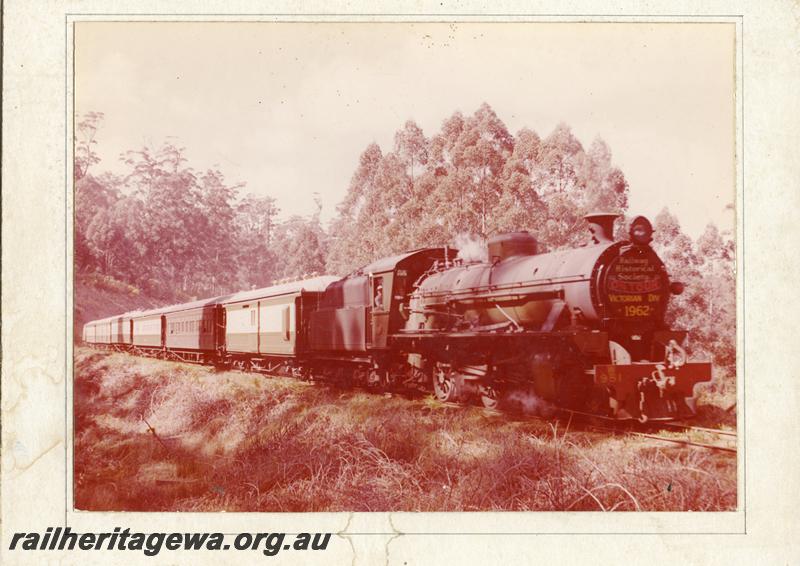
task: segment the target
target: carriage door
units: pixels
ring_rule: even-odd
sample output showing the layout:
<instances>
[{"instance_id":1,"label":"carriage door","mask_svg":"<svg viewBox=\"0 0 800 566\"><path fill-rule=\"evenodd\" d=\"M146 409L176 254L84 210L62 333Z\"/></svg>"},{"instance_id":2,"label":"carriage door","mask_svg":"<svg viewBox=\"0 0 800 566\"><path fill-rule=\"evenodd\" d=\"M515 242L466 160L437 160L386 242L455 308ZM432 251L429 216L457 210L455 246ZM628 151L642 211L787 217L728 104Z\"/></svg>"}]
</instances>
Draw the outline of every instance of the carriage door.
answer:
<instances>
[{"instance_id":1,"label":"carriage door","mask_svg":"<svg viewBox=\"0 0 800 566\"><path fill-rule=\"evenodd\" d=\"M129 324L129 343L132 344L133 342L134 327L134 323L133 319L130 319Z\"/></svg>"},{"instance_id":2,"label":"carriage door","mask_svg":"<svg viewBox=\"0 0 800 566\"><path fill-rule=\"evenodd\" d=\"M226 347L226 310L224 306L220 305L215 305L214 310L214 317L215 321L214 328L214 341L216 350L221 353L225 351Z\"/></svg>"},{"instance_id":3,"label":"carriage door","mask_svg":"<svg viewBox=\"0 0 800 566\"><path fill-rule=\"evenodd\" d=\"M371 340L371 347L376 348L382 348L386 347L389 317L389 306L391 302L390 290L391 284L391 278L386 274L371 277L371 307L372 315L371 334L369 337Z\"/></svg>"},{"instance_id":4,"label":"carriage door","mask_svg":"<svg viewBox=\"0 0 800 566\"><path fill-rule=\"evenodd\" d=\"M160 318L161 328L161 346L163 349L166 345L166 318L163 314Z\"/></svg>"}]
</instances>

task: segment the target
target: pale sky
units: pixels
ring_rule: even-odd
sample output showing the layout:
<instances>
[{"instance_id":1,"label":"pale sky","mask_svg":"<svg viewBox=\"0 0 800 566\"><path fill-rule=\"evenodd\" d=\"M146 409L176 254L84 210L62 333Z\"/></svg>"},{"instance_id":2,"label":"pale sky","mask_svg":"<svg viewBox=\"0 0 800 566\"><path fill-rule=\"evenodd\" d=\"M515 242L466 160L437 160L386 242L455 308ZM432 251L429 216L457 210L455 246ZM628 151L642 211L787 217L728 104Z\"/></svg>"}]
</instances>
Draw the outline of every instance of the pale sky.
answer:
<instances>
[{"instance_id":1,"label":"pale sky","mask_svg":"<svg viewBox=\"0 0 800 566\"><path fill-rule=\"evenodd\" d=\"M560 121L567 122L586 149L597 135L610 144L614 164L622 169L631 187L630 212L652 217L667 205L690 235L698 236L710 220L723 229L733 229L734 215L724 207L735 200L734 162L734 24L524 24L154 23L91 23L75 25L75 111L78 116L87 111L104 111L106 119L98 135L101 162L93 171L123 171L119 153L168 139L185 148L190 165L199 171L216 165L231 183L245 181L247 192L274 196L284 216L312 213L314 192L321 194L324 220L330 219L343 198L362 151L375 140L386 153L392 149L394 133L409 119L416 120L428 138L439 131L443 121L458 110L469 116L485 100L513 134L526 126L545 138Z\"/></svg>"}]
</instances>

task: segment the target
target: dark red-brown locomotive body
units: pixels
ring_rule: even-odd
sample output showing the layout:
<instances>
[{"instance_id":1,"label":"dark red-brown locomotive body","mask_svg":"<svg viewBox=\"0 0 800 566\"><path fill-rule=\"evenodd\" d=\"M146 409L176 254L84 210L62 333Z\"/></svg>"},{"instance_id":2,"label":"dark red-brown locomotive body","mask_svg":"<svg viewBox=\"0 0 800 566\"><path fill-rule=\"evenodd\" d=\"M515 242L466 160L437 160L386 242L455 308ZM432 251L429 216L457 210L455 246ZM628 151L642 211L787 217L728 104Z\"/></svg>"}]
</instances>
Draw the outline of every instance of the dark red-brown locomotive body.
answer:
<instances>
[{"instance_id":1,"label":"dark red-brown locomotive body","mask_svg":"<svg viewBox=\"0 0 800 566\"><path fill-rule=\"evenodd\" d=\"M154 355L380 386L414 383L429 386L441 401L454 401L477 397L490 406L528 394L562 407L622 418L671 418L693 412L694 386L711 378L710 363L689 362L683 347L687 332L667 328L663 320L670 293L680 293L681 283L670 283L664 264L650 246L652 227L644 217L633 219L627 240L612 241L613 215L587 215L593 240L581 248L538 254L536 240L526 232L504 234L488 240L488 261L468 262L457 259L455 249L427 248L380 260L344 278L318 278L141 313L132 313L86 324L83 340Z\"/></svg>"}]
</instances>

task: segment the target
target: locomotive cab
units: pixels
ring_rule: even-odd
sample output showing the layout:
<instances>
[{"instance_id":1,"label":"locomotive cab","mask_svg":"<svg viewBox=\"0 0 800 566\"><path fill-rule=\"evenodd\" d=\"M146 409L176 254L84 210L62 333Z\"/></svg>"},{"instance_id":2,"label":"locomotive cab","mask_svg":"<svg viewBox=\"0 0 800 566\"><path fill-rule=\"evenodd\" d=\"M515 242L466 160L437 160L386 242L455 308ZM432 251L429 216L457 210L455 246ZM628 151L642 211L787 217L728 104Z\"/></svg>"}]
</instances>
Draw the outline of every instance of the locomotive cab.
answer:
<instances>
[{"instance_id":1,"label":"locomotive cab","mask_svg":"<svg viewBox=\"0 0 800 566\"><path fill-rule=\"evenodd\" d=\"M414 283L437 263L445 263L449 257L454 257L454 250L443 247L421 249L376 261L331 284L320 299L318 308L311 314L311 349L317 352L326 352L335 356L350 352L368 352L388 350L390 337L402 328L408 315L408 296Z\"/></svg>"}]
</instances>

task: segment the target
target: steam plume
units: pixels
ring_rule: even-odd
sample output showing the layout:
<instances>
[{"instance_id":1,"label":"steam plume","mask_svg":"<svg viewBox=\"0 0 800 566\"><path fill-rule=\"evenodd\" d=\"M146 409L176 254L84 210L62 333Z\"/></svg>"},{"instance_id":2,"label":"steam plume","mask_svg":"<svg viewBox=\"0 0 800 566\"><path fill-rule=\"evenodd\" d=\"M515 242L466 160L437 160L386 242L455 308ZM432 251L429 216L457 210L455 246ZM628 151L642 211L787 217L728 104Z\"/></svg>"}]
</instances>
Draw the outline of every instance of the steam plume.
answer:
<instances>
[{"instance_id":1,"label":"steam plume","mask_svg":"<svg viewBox=\"0 0 800 566\"><path fill-rule=\"evenodd\" d=\"M454 240L454 247L459 250L457 257L466 263L477 262L484 262L488 261L488 253L486 243L483 239L468 233L459 233Z\"/></svg>"}]
</instances>

